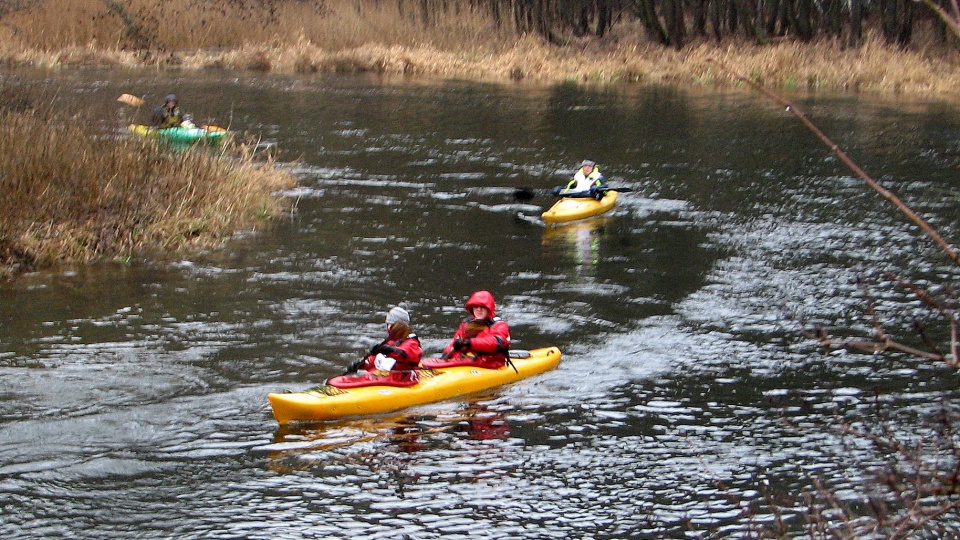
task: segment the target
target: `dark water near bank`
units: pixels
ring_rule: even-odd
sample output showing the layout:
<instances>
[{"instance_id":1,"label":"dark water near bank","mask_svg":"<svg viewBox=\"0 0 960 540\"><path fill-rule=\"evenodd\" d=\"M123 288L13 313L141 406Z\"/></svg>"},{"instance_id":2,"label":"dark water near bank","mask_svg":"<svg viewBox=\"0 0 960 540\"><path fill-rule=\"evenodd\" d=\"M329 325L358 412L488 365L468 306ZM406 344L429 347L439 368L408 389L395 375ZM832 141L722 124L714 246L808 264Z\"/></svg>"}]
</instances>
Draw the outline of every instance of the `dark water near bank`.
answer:
<instances>
[{"instance_id":1,"label":"dark water near bank","mask_svg":"<svg viewBox=\"0 0 960 540\"><path fill-rule=\"evenodd\" d=\"M893 429L909 441L926 434L939 409L958 402L957 373L948 367L904 356L825 353L799 335L800 327L816 323L860 336L871 332L868 295L889 333L908 340L908 322L935 320L916 301L882 281L886 270L931 287L957 282L958 271L909 223L858 180L789 114L752 93L654 88L599 90L327 77L289 78L211 73L164 80L156 72L10 73L8 81L56 91L57 98L104 111L104 132L148 115L113 101L122 91L146 96L150 104L174 90L197 118L254 134L296 170L301 184L286 195L294 210L271 230L241 235L221 252L29 275L0 287L0 538L699 538L742 535L772 522L768 496L797 531L805 508L801 494L821 478L842 500L859 501L878 459L867 444L838 436L836 418L870 424L878 395ZM428 354L437 355L462 315L463 300L476 289L491 289L520 349L559 345L565 356L558 370L467 400L429 405L379 418L280 428L270 415L267 392L310 387L333 375L382 336L384 310L405 301ZM871 174L898 193L951 239L960 238L960 105L820 95L795 97L811 118ZM584 157L596 159L612 185L630 188L610 216L549 231L534 218L552 201L542 193L529 202L513 199L517 187L546 189L565 181ZM933 337L947 344L942 327L932 326Z\"/></svg>"}]
</instances>

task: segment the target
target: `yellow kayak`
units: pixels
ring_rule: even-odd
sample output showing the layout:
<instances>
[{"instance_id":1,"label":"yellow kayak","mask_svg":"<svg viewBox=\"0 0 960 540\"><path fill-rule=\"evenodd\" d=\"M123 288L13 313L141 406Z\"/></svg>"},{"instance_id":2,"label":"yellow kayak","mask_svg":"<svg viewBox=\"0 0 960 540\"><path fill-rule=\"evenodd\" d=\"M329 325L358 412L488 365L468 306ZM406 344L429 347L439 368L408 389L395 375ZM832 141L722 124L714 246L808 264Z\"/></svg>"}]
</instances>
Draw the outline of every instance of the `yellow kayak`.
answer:
<instances>
[{"instance_id":1,"label":"yellow kayak","mask_svg":"<svg viewBox=\"0 0 960 540\"><path fill-rule=\"evenodd\" d=\"M599 201L589 197L578 198L566 197L562 198L548 210L543 212L541 216L545 223L550 224L560 223L578 220L600 215L612 209L618 197L618 192L611 190Z\"/></svg>"},{"instance_id":2,"label":"yellow kayak","mask_svg":"<svg viewBox=\"0 0 960 540\"><path fill-rule=\"evenodd\" d=\"M511 363L498 369L486 369L469 366L459 366L420 370L420 383L410 387L380 386L370 386L346 389L324 385L305 391L267 394L276 420L281 424L297 421L310 421L327 420L350 416L377 414L466 395L520 380L556 368L561 358L561 352L556 346L526 351L511 351Z\"/></svg>"}]
</instances>

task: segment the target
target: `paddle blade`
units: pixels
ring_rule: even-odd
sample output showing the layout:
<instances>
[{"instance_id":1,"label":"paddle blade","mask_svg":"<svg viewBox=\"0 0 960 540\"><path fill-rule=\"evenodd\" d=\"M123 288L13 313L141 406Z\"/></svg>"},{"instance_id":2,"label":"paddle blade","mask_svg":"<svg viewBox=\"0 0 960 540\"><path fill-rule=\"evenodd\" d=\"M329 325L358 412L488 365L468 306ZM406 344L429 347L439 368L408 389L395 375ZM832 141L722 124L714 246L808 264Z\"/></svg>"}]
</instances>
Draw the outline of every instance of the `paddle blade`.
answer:
<instances>
[{"instance_id":1,"label":"paddle blade","mask_svg":"<svg viewBox=\"0 0 960 540\"><path fill-rule=\"evenodd\" d=\"M117 99L117 101L133 106L139 107L145 103L144 100L138 97L126 93L121 95Z\"/></svg>"},{"instance_id":2,"label":"paddle blade","mask_svg":"<svg viewBox=\"0 0 960 540\"><path fill-rule=\"evenodd\" d=\"M531 189L523 188L515 190L514 195L515 199L522 201L527 201L531 200L535 197L535 193Z\"/></svg>"}]
</instances>

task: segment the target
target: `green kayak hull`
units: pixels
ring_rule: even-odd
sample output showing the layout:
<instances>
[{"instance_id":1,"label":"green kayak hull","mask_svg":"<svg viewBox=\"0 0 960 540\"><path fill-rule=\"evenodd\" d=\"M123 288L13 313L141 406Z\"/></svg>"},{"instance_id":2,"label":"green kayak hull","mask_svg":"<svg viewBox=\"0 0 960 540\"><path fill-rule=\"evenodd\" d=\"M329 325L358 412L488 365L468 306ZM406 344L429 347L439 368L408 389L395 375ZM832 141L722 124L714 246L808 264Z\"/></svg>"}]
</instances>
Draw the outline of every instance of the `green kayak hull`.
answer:
<instances>
[{"instance_id":1,"label":"green kayak hull","mask_svg":"<svg viewBox=\"0 0 960 540\"><path fill-rule=\"evenodd\" d=\"M162 140L177 143L192 143L200 141L209 142L219 142L228 132L225 128L215 126L193 127L174 127L158 129L150 126L134 124L127 126L135 134L145 138Z\"/></svg>"}]
</instances>

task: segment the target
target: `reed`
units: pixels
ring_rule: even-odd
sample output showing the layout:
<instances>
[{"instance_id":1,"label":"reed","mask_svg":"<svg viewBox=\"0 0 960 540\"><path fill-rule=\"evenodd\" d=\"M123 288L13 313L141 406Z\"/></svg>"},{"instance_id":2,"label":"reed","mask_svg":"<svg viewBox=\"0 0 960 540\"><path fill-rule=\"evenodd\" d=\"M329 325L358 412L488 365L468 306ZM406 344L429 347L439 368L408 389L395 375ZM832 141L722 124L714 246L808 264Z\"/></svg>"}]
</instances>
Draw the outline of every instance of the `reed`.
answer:
<instances>
[{"instance_id":1,"label":"reed","mask_svg":"<svg viewBox=\"0 0 960 540\"><path fill-rule=\"evenodd\" d=\"M175 251L188 246L211 246L239 230L259 227L282 212L282 202L272 194L295 183L292 175L265 162L255 160L243 145L229 146L220 154L200 151L172 152L158 145L133 139L104 138L92 132L83 116L66 117L26 107L0 106L0 221L0 275L9 276L22 271L43 268L59 262L86 262L108 258L127 259L138 251L156 248Z\"/></svg>"}]
</instances>

